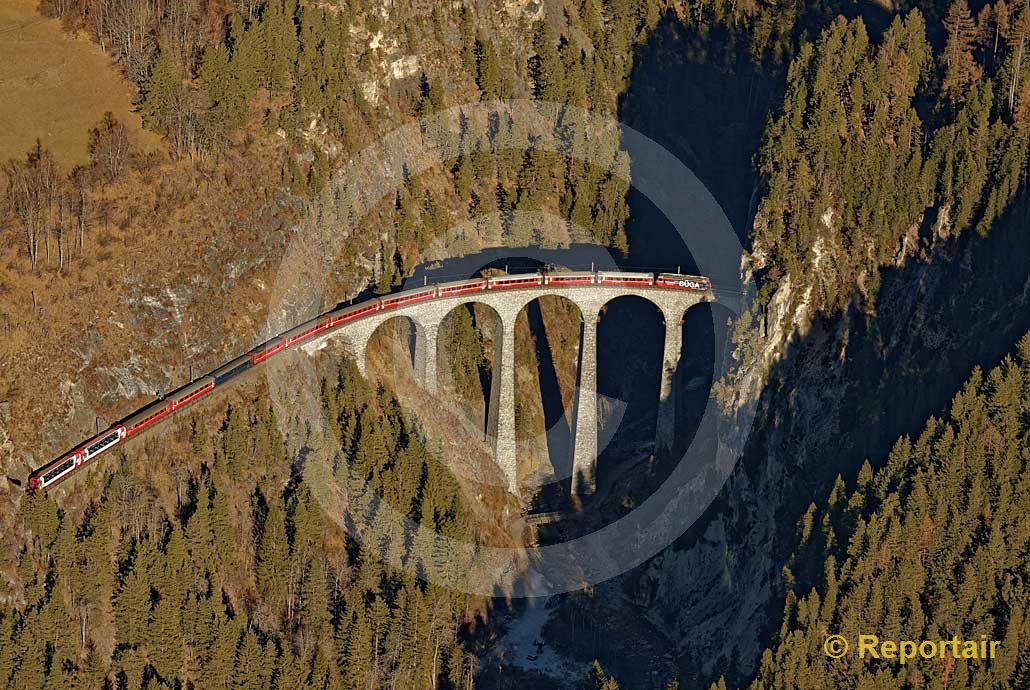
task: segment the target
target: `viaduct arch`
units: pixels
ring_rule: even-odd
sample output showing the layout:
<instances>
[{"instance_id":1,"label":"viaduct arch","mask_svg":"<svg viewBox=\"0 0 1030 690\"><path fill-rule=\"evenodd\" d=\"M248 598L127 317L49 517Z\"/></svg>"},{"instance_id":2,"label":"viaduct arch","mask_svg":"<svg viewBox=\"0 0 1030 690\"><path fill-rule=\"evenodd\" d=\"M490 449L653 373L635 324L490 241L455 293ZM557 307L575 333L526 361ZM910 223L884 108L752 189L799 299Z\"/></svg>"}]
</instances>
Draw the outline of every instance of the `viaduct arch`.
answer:
<instances>
[{"instance_id":1,"label":"viaduct arch","mask_svg":"<svg viewBox=\"0 0 1030 690\"><path fill-rule=\"evenodd\" d=\"M514 360L516 319L524 307L541 296L560 294L579 307L582 321L578 391L574 414L572 491L578 494L591 494L596 486L597 438L597 326L602 310L608 302L623 296L637 296L654 304L663 315L665 332L656 436L658 450L670 451L674 438L675 416L673 380L682 352L682 323L687 310L701 303L715 301L714 292L692 292L639 287L595 284L557 288L545 286L440 297L428 301L399 306L388 311L374 313L343 328L326 332L306 342L301 348L310 354L319 350L331 339L339 339L354 356L361 374L366 374L366 353L369 341L378 328L389 320L402 316L412 320L416 330L415 373L427 390L435 393L437 388L437 337L440 326L447 315L457 307L472 303L483 304L493 309L499 317L501 336L496 344L491 392L489 434L495 439L494 456L505 477L510 491L517 494L516 462Z\"/></svg>"}]
</instances>

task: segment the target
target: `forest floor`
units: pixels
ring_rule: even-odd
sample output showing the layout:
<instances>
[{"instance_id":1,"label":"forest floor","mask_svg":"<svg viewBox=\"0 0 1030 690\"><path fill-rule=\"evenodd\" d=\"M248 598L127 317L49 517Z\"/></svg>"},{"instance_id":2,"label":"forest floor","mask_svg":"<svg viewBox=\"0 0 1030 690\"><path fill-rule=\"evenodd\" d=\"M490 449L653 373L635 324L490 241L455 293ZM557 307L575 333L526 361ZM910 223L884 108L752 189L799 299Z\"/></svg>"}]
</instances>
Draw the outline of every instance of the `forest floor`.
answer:
<instances>
[{"instance_id":1,"label":"forest floor","mask_svg":"<svg viewBox=\"0 0 1030 690\"><path fill-rule=\"evenodd\" d=\"M0 86L5 96L0 102L0 161L22 156L36 139L51 149L61 163L70 167L88 161L88 131L109 111L129 126L134 145L145 148L157 146L156 136L142 130L140 116L134 112L132 87L117 72L111 64L110 58L85 36L72 37L63 31L59 21L43 18L36 10L37 0L5 0L0 6Z\"/></svg>"}]
</instances>

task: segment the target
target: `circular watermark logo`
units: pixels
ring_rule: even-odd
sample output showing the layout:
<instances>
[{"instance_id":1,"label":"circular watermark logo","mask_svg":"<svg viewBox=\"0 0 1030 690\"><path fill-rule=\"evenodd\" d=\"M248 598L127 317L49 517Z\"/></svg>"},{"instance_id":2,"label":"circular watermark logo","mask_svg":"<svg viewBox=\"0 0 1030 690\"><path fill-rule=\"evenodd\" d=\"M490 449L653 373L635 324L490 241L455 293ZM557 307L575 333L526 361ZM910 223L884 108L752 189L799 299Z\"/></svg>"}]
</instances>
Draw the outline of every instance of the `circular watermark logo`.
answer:
<instances>
[{"instance_id":1,"label":"circular watermark logo","mask_svg":"<svg viewBox=\"0 0 1030 690\"><path fill-rule=\"evenodd\" d=\"M825 638L823 646L824 653L829 657L833 659L839 659L843 657L847 654L849 646L847 639L841 635L831 635Z\"/></svg>"},{"instance_id":2,"label":"circular watermark logo","mask_svg":"<svg viewBox=\"0 0 1030 690\"><path fill-rule=\"evenodd\" d=\"M615 180L625 189L631 187L657 208L674 227L701 274L713 279L716 297L726 311L739 315L754 287L739 278L743 249L721 207L700 181L675 156L649 138L609 116L566 105L518 100L451 107L392 131L359 153L338 171L287 247L271 296L268 331L271 335L334 306L325 299L339 271L376 277L376 260L354 253L351 240L360 228L364 239L377 230L367 225L384 202L390 203L409 182L433 170L452 169L456 161L508 158L521 162L543 153L587 167L601 185ZM561 543L530 547L474 543L444 535L398 511L352 474L327 472L325 466L341 456L341 447L323 414L314 360L302 357L268 367L270 392L285 431L295 434L304 428L304 439L290 438L311 490L328 512L370 551L392 565L438 585L482 596L537 597L577 590L622 574L668 547L696 521L717 496L740 456L754 416L755 400L745 399L726 415L710 394L691 444L657 489L628 513L590 533ZM600 219L603 228L580 227L555 214L523 211L513 208L470 213L435 237L424 258L428 264L471 252L492 257L492 266L520 262L544 251L543 240L557 237L566 248L562 266L571 267L580 262L573 248L617 260L601 247L589 245L593 237L611 237L612 219ZM360 359L377 322L369 320L344 327L325 337L340 339ZM421 326L438 324L444 313L416 305L402 312ZM385 535L410 535L407 550L381 547ZM732 356L714 356L713 381L723 378ZM472 479L461 470L462 456L441 458L460 478ZM357 525L351 506L360 504L374 524ZM393 245L388 230L380 232L383 247ZM477 275L482 264L453 279Z\"/></svg>"}]
</instances>

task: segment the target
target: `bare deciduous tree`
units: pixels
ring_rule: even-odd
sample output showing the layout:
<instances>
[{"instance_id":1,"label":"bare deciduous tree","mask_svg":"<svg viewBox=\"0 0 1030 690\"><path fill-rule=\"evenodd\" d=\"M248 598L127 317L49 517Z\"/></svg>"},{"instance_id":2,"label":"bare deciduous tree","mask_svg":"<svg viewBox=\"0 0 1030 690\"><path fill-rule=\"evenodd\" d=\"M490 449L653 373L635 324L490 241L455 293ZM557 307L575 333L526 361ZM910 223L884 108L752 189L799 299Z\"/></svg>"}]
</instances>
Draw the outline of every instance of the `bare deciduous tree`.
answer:
<instances>
[{"instance_id":1,"label":"bare deciduous tree","mask_svg":"<svg viewBox=\"0 0 1030 690\"><path fill-rule=\"evenodd\" d=\"M49 150L42 147L38 140L24 161L13 159L4 166L3 171L6 178L6 200L22 227L32 270L36 271L40 236L46 241L46 236L53 223L53 216L61 182L61 177L57 164Z\"/></svg>"},{"instance_id":2,"label":"bare deciduous tree","mask_svg":"<svg viewBox=\"0 0 1030 690\"><path fill-rule=\"evenodd\" d=\"M89 150L91 161L99 170L104 178L109 182L116 180L120 175L131 150L128 129L124 123L114 117L111 112L106 112L98 126L90 130L89 143Z\"/></svg>"},{"instance_id":3,"label":"bare deciduous tree","mask_svg":"<svg viewBox=\"0 0 1030 690\"><path fill-rule=\"evenodd\" d=\"M78 248L80 257L84 252L85 231L89 224L92 213L92 206L89 194L92 183L89 169L85 166L77 166L72 172L69 178L72 186L73 209L75 214L75 221L78 237Z\"/></svg>"},{"instance_id":4,"label":"bare deciduous tree","mask_svg":"<svg viewBox=\"0 0 1030 690\"><path fill-rule=\"evenodd\" d=\"M114 51L123 62L130 78L138 85L144 82L149 72L156 49L156 45L153 34L153 25L158 5L158 0L106 0L106 15L104 21L104 28L109 41L108 48Z\"/></svg>"}]
</instances>

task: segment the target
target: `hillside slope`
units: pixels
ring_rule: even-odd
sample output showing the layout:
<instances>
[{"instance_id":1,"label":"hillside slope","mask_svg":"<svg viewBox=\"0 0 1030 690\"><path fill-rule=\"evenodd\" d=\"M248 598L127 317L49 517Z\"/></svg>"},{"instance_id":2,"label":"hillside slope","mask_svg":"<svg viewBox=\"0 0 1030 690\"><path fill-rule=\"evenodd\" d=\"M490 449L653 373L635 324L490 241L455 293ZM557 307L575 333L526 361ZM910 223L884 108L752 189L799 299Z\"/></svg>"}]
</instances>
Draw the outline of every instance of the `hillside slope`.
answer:
<instances>
[{"instance_id":1,"label":"hillside slope","mask_svg":"<svg viewBox=\"0 0 1030 690\"><path fill-rule=\"evenodd\" d=\"M987 373L975 370L943 419L931 418L918 436L900 438L878 472L865 465L852 483L839 477L831 493L812 503L798 526L798 547L785 573L788 590L777 642L764 652L753 690L778 687L809 689L846 686L865 688L959 687L1024 687L1030 678L1030 594L1027 590L1030 529L1025 517L1030 507L1030 423L1025 412L1030 406L1030 334L1022 339L1015 354ZM821 646L829 633L841 634L854 643L860 633L901 640L986 639L1002 642L993 661L958 658L952 649L949 659L914 659L904 665L887 660L828 659Z\"/></svg>"}]
</instances>

